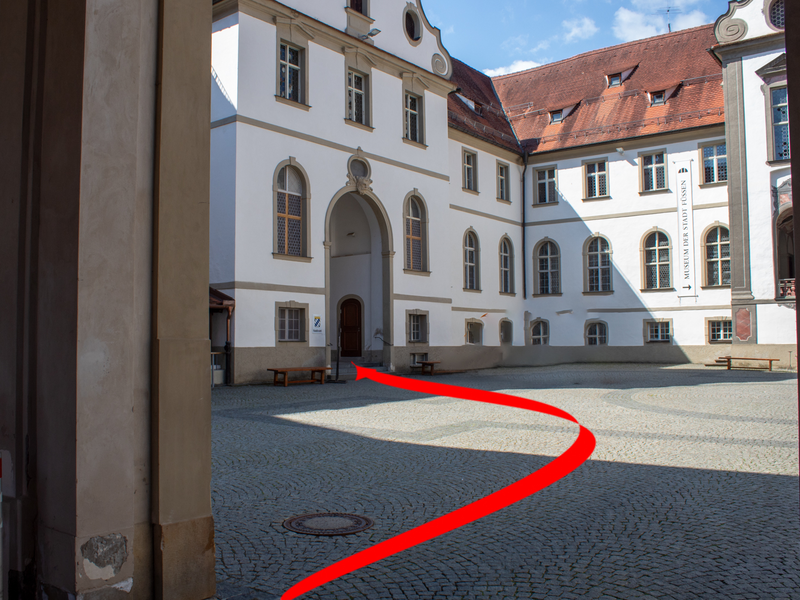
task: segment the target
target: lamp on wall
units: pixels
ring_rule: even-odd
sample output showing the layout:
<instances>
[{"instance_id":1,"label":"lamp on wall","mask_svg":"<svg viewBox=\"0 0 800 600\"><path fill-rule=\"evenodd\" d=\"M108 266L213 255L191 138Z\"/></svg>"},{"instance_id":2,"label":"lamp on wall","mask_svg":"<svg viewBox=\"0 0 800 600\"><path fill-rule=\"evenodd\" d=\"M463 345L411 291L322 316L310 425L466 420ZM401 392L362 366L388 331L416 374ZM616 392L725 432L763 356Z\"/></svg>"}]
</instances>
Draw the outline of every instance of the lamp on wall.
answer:
<instances>
[{"instance_id":1,"label":"lamp on wall","mask_svg":"<svg viewBox=\"0 0 800 600\"><path fill-rule=\"evenodd\" d=\"M361 40L366 40L369 38L377 36L381 31L380 29L374 28L367 33L367 34L359 36Z\"/></svg>"}]
</instances>

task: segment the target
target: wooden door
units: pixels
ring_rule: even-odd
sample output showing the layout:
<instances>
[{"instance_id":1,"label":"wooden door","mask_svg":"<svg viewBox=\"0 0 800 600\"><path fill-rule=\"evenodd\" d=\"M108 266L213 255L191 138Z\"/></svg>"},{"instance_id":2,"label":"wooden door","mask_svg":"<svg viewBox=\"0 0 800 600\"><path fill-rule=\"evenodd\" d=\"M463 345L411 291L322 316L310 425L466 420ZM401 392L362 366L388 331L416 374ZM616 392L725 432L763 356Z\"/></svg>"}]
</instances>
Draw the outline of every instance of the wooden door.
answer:
<instances>
[{"instance_id":1,"label":"wooden door","mask_svg":"<svg viewBox=\"0 0 800 600\"><path fill-rule=\"evenodd\" d=\"M362 353L361 312L361 303L356 299L352 298L344 301L341 305L340 319L341 329L341 357L360 357Z\"/></svg>"}]
</instances>

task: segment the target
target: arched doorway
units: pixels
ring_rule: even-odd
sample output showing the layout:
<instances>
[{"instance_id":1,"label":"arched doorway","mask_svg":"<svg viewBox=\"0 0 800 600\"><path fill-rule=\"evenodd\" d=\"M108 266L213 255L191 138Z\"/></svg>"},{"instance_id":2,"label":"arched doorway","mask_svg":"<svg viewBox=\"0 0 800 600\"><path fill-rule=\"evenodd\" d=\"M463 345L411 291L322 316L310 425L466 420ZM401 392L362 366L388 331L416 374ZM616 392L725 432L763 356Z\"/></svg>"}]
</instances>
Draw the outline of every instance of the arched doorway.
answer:
<instances>
[{"instance_id":1,"label":"arched doorway","mask_svg":"<svg viewBox=\"0 0 800 600\"><path fill-rule=\"evenodd\" d=\"M360 301L355 298L348 298L341 302L339 313L339 319L340 351L342 357L361 357L363 345L362 316L362 306Z\"/></svg>"},{"instance_id":2,"label":"arched doorway","mask_svg":"<svg viewBox=\"0 0 800 600\"><path fill-rule=\"evenodd\" d=\"M333 197L327 211L325 232L326 272L327 356L328 362L342 343L341 357L363 357L364 361L377 363L392 369L391 345L393 340L392 309L392 280L393 246L391 229L386 211L369 186L369 166L358 165L364 160L354 156L350 161L351 185L342 189ZM361 344L360 349L355 346L355 332L347 325L347 349L339 339L339 330L355 318L355 304L346 302L351 299L359 304L361 328L358 334Z\"/></svg>"},{"instance_id":3,"label":"arched doorway","mask_svg":"<svg viewBox=\"0 0 800 600\"><path fill-rule=\"evenodd\" d=\"M776 265L778 289L778 298L795 298L795 266L794 245L793 212L790 206L780 213L776 222Z\"/></svg>"}]
</instances>

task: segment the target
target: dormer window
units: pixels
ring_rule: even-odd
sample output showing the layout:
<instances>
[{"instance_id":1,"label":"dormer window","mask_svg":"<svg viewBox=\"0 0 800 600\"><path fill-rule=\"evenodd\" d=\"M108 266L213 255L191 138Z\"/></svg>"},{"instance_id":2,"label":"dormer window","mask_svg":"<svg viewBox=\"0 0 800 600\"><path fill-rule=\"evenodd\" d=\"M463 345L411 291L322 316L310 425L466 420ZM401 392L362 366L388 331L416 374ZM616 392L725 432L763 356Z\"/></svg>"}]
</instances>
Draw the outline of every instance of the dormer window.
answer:
<instances>
[{"instance_id":1,"label":"dormer window","mask_svg":"<svg viewBox=\"0 0 800 600\"><path fill-rule=\"evenodd\" d=\"M651 93L651 106L664 105L666 100L666 95L665 91L660 91Z\"/></svg>"},{"instance_id":2,"label":"dormer window","mask_svg":"<svg viewBox=\"0 0 800 600\"><path fill-rule=\"evenodd\" d=\"M557 111L551 111L550 115L551 119L551 124L560 123L563 121L564 112L563 110L559 110Z\"/></svg>"},{"instance_id":3,"label":"dormer window","mask_svg":"<svg viewBox=\"0 0 800 600\"><path fill-rule=\"evenodd\" d=\"M462 95L463 94L458 93L457 96L461 101L469 107L472 111L478 115L482 115L482 105L469 99Z\"/></svg>"},{"instance_id":4,"label":"dormer window","mask_svg":"<svg viewBox=\"0 0 800 600\"><path fill-rule=\"evenodd\" d=\"M608 86L609 88L613 87L617 87L621 85L622 81L622 73L616 73L608 76Z\"/></svg>"}]
</instances>

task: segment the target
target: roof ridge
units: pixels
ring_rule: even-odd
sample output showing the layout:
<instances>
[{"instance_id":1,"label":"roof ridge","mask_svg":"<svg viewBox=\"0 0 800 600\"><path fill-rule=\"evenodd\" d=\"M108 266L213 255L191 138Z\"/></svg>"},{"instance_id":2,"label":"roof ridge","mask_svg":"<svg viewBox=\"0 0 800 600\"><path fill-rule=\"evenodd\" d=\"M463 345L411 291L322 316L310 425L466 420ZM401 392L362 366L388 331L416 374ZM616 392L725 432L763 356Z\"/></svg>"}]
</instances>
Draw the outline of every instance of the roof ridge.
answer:
<instances>
[{"instance_id":1,"label":"roof ridge","mask_svg":"<svg viewBox=\"0 0 800 600\"><path fill-rule=\"evenodd\" d=\"M661 38L684 35L690 32L706 28L713 28L715 24L711 23L691 28L681 30L644 38L589 51L560 60L521 71L490 77L492 81L518 76L522 74L570 62L579 59L627 46L633 46L655 40ZM488 76L481 72L483 75Z\"/></svg>"}]
</instances>

